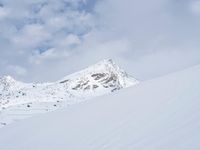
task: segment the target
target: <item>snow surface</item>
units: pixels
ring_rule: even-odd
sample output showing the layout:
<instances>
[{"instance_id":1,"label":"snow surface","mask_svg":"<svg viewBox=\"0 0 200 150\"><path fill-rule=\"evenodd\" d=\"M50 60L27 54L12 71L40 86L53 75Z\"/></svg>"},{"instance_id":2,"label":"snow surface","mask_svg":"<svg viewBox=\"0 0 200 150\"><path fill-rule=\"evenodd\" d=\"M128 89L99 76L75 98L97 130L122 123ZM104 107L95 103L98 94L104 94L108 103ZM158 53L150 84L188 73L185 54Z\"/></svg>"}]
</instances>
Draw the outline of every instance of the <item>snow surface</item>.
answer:
<instances>
[{"instance_id":1,"label":"snow surface","mask_svg":"<svg viewBox=\"0 0 200 150\"><path fill-rule=\"evenodd\" d=\"M112 94L96 98L92 101L88 101L78 105L74 105L68 108L34 117L12 124L0 129L0 148L3 150L200 150L200 143L199 145L200 134L200 65L192 68L149 81L141 83L136 86L119 91Z\"/></svg>"},{"instance_id":2,"label":"snow surface","mask_svg":"<svg viewBox=\"0 0 200 150\"><path fill-rule=\"evenodd\" d=\"M76 73L67 76L61 80L55 82L49 83L23 83L15 80L11 77L7 76L0 78L0 127L4 127L6 125L16 121L30 117L34 115L56 110L70 105L79 103L87 100L93 97L111 93L113 92L139 83L137 80L128 75L125 71L121 69L110 59L106 59L101 61L96 64Z\"/></svg>"}]
</instances>

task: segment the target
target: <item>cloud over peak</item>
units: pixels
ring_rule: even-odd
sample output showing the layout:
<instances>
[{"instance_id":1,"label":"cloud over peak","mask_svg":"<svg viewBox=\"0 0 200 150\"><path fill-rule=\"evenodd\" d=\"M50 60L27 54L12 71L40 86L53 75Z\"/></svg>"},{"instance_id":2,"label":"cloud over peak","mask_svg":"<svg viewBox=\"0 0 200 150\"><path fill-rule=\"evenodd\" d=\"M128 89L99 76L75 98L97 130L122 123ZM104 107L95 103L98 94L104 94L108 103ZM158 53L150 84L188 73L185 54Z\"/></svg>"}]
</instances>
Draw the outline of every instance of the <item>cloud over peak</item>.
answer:
<instances>
[{"instance_id":1,"label":"cloud over peak","mask_svg":"<svg viewBox=\"0 0 200 150\"><path fill-rule=\"evenodd\" d=\"M136 72L137 77L143 79L147 79L189 66L200 63L199 38L200 33L199 28L200 22L198 18L200 13L199 8L199 0L193 0L190 1L154 0L147 1L129 0L34 0L0 0L0 69L0 75L8 74L27 81L40 81L55 80L59 78L105 58L113 58L122 65L130 72Z\"/></svg>"}]
</instances>

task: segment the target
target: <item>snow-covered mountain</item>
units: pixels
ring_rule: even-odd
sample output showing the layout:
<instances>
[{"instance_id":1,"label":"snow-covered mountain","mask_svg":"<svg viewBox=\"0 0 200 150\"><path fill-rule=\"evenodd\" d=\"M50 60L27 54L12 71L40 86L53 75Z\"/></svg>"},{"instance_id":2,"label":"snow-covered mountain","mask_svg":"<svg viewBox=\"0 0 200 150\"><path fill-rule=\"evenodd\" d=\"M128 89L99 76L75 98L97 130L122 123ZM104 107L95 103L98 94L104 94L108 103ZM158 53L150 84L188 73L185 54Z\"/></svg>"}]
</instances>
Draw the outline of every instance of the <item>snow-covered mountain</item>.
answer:
<instances>
[{"instance_id":1,"label":"snow-covered mountain","mask_svg":"<svg viewBox=\"0 0 200 150\"><path fill-rule=\"evenodd\" d=\"M200 65L188 69L165 76L142 82L137 86L121 90L115 93L95 98L91 101L80 105L74 105L68 108L27 119L8 126L0 130L0 145L2 150L64 150L68 149L73 150L200 150L200 143L199 145L200 134Z\"/></svg>"},{"instance_id":2,"label":"snow-covered mountain","mask_svg":"<svg viewBox=\"0 0 200 150\"><path fill-rule=\"evenodd\" d=\"M93 97L113 92L139 83L137 80L130 76L123 70L118 67L110 58L105 60L101 61L96 64L85 69L79 72L69 75L58 81L50 83L25 83L14 80L11 76L7 76L0 78L0 124L5 125L19 119L28 117L35 113L41 113L54 110L64 106L69 105L80 102Z\"/></svg>"}]
</instances>

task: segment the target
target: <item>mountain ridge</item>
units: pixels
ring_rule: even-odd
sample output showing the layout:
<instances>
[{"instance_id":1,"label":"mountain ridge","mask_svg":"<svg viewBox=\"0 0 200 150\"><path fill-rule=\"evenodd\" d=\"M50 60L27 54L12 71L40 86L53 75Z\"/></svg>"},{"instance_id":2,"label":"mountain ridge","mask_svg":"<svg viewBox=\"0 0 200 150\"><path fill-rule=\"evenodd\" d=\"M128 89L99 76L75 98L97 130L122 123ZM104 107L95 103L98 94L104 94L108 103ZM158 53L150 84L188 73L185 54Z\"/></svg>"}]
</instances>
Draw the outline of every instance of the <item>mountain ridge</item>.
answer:
<instances>
[{"instance_id":1,"label":"mountain ridge","mask_svg":"<svg viewBox=\"0 0 200 150\"><path fill-rule=\"evenodd\" d=\"M27 113L26 111L34 110L39 108L40 106L41 112L52 111L64 106L79 103L91 98L94 97L106 94L125 88L135 85L139 83L139 81L130 76L110 59L105 59L101 61L80 71L70 75L66 76L60 80L55 82L39 83L24 83L16 80L9 76L5 76L0 79L0 121L1 123L2 114L14 114L17 113L12 109L20 110L20 114ZM40 104L44 104L45 105L41 108ZM7 119L5 115L3 118ZM10 112L8 113L7 110Z\"/></svg>"},{"instance_id":2,"label":"mountain ridge","mask_svg":"<svg viewBox=\"0 0 200 150\"><path fill-rule=\"evenodd\" d=\"M135 149L146 150L187 150L189 149L196 150L200 149L199 141L200 135L199 124L200 114L200 100L200 89L199 85L200 77L200 65L186 69L161 77L143 82L137 86L122 90L119 92L101 97L94 98L94 101L79 105L74 105L68 109L64 109L48 114L33 117L18 123L7 126L2 130L0 130L0 144L4 150L28 150L42 150L46 149L51 150L63 150L68 149L75 150L80 149L95 150L93 149L110 150L122 149L131 150ZM20 135L24 138L16 138ZM28 142L24 142L25 138Z\"/></svg>"}]
</instances>

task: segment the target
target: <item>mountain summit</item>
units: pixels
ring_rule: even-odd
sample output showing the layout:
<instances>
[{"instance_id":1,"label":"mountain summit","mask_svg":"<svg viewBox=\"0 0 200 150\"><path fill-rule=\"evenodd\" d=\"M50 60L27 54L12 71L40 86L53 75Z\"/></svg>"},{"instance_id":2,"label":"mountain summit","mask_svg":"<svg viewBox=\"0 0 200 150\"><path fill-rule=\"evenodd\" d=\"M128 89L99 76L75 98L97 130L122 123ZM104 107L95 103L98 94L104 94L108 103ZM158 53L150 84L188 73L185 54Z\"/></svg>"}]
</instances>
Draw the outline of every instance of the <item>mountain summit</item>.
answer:
<instances>
[{"instance_id":1,"label":"mountain summit","mask_svg":"<svg viewBox=\"0 0 200 150\"><path fill-rule=\"evenodd\" d=\"M63 79L64 80L59 82L61 83L65 83L66 82L72 90L77 90L78 92L82 91L91 92L95 90L99 90L109 92L107 91L112 92L119 89L128 87L137 83L139 82L135 79L129 76L125 71L121 69L110 59L106 59L102 61L101 61L96 64L81 71L68 76Z\"/></svg>"},{"instance_id":2,"label":"mountain summit","mask_svg":"<svg viewBox=\"0 0 200 150\"><path fill-rule=\"evenodd\" d=\"M58 81L50 83L25 83L14 80L11 76L7 76L0 78L0 113L0 123L2 115L3 114L7 114L9 110L14 114L13 110L20 110L20 113L29 110L29 113L40 108L39 112L44 111L51 111L61 107L84 101L87 99L97 96L110 93L121 89L126 88L139 83L137 80L130 76L123 70L119 67L110 59L106 59L101 61L96 64L76 73L69 75Z\"/></svg>"}]
</instances>

